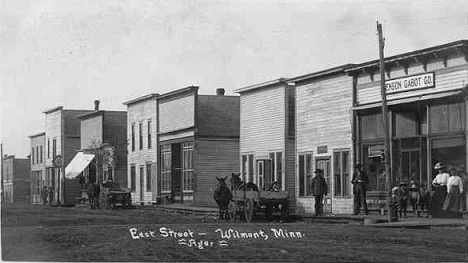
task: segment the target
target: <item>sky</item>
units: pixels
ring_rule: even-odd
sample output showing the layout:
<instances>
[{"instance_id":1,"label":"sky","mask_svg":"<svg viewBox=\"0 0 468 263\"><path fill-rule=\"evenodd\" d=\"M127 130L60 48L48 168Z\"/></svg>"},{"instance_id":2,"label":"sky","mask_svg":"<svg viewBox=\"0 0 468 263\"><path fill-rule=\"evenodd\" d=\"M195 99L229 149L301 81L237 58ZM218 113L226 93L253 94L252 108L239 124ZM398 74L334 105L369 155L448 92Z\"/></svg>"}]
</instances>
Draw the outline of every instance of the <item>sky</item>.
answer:
<instances>
[{"instance_id":1,"label":"sky","mask_svg":"<svg viewBox=\"0 0 468 263\"><path fill-rule=\"evenodd\" d=\"M94 109L94 100L99 99L102 110L126 110L125 101L151 93L163 93L193 85L200 87L199 94L215 94L217 88L224 88L227 95L236 95L235 89L283 77L294 77L349 63L361 63L378 58L378 41L376 21L382 22L385 41L385 55L390 56L468 38L468 1L363 1L315 1L273 0L269 1L165 0L160 1L132 0L91 0L32 1L3 0L0 5L0 41L1 45L0 80L1 90L0 137L5 153L23 158L29 155L30 143L28 136L44 131L45 117L43 110L59 106L69 109Z\"/></svg>"}]
</instances>

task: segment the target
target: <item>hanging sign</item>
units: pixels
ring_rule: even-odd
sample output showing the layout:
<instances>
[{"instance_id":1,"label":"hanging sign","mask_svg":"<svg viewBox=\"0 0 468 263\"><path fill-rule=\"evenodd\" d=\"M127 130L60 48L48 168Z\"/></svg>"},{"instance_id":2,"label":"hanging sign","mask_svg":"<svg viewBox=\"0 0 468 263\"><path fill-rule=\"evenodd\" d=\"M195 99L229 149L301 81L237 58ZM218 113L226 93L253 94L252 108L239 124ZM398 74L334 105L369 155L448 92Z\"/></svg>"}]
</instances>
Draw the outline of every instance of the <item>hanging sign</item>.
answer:
<instances>
[{"instance_id":1,"label":"hanging sign","mask_svg":"<svg viewBox=\"0 0 468 263\"><path fill-rule=\"evenodd\" d=\"M385 81L386 93L388 94L401 92L418 89L430 88L435 86L435 78L434 71L430 73L410 76L408 77L389 80Z\"/></svg>"}]
</instances>

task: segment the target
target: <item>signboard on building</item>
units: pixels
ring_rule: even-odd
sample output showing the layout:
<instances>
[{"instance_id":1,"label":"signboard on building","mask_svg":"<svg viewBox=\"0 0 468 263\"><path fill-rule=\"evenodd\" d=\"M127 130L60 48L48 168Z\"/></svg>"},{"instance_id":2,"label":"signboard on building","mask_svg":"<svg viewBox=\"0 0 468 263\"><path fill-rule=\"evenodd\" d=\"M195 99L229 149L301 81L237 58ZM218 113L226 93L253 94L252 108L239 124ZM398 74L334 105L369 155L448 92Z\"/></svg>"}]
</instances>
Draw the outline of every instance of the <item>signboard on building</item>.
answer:
<instances>
[{"instance_id":1,"label":"signboard on building","mask_svg":"<svg viewBox=\"0 0 468 263\"><path fill-rule=\"evenodd\" d=\"M431 88L435 86L435 77L434 72L430 72L432 73L427 73L423 74L389 80L385 81L386 93L388 94L402 92L412 90L427 88Z\"/></svg>"},{"instance_id":2,"label":"signboard on building","mask_svg":"<svg viewBox=\"0 0 468 263\"><path fill-rule=\"evenodd\" d=\"M373 145L368 147L368 157L381 157L384 152L384 146L382 145Z\"/></svg>"},{"instance_id":3,"label":"signboard on building","mask_svg":"<svg viewBox=\"0 0 468 263\"><path fill-rule=\"evenodd\" d=\"M317 149L317 154L322 154L327 153L328 149L327 150L327 146L318 146Z\"/></svg>"}]
</instances>

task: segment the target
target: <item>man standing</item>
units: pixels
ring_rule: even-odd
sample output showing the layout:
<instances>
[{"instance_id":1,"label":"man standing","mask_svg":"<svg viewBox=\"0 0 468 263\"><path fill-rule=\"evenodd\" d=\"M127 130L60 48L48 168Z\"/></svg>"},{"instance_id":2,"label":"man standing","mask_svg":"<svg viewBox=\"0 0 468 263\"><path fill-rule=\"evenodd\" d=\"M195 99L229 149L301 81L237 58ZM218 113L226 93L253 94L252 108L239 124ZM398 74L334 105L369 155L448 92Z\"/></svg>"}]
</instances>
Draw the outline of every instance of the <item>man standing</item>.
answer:
<instances>
[{"instance_id":1,"label":"man standing","mask_svg":"<svg viewBox=\"0 0 468 263\"><path fill-rule=\"evenodd\" d=\"M315 215L320 217L323 213L323 195L327 195L328 191L328 187L324 177L323 176L323 170L319 169L318 168L315 172L316 176L312 179L311 188L312 186L312 194L314 195L315 201Z\"/></svg>"},{"instance_id":2,"label":"man standing","mask_svg":"<svg viewBox=\"0 0 468 263\"><path fill-rule=\"evenodd\" d=\"M47 204L48 193L47 186L46 187L45 185L41 191L41 195L43 202L44 205Z\"/></svg>"},{"instance_id":3,"label":"man standing","mask_svg":"<svg viewBox=\"0 0 468 263\"><path fill-rule=\"evenodd\" d=\"M366 201L366 189L368 182L368 177L365 171L362 170L362 168L361 164L357 163L355 166L355 171L353 175L352 182L353 186L354 202L354 213L355 215L359 214L361 206L364 208L364 211L367 216L368 214L368 209Z\"/></svg>"}]
</instances>

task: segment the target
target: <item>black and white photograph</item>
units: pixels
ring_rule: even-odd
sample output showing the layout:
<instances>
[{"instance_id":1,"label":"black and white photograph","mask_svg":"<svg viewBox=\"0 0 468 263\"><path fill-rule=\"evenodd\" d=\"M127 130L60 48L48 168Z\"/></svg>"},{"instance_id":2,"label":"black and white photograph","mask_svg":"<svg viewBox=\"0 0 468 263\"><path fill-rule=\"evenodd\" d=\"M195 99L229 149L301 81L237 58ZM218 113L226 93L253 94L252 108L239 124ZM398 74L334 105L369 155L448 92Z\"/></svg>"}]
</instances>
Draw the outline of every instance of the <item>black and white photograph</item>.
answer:
<instances>
[{"instance_id":1,"label":"black and white photograph","mask_svg":"<svg viewBox=\"0 0 468 263\"><path fill-rule=\"evenodd\" d=\"M2 0L0 4L0 65L1 261L9 262L468 262L468 1L331 0Z\"/></svg>"}]
</instances>

